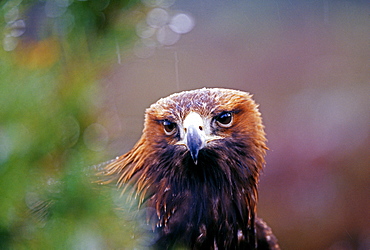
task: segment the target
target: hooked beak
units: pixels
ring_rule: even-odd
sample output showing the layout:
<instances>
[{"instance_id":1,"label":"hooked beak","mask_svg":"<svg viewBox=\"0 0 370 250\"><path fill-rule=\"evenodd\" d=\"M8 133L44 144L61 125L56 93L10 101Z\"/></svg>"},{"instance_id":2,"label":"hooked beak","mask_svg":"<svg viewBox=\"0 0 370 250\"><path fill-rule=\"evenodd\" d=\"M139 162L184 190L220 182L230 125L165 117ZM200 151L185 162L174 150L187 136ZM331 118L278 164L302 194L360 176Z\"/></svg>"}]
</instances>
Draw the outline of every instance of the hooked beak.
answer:
<instances>
[{"instance_id":1,"label":"hooked beak","mask_svg":"<svg viewBox=\"0 0 370 250\"><path fill-rule=\"evenodd\" d=\"M197 127L193 125L191 125L187 127L185 137L185 143L195 164L197 165L199 151L204 147L205 143L205 139L201 132L200 127Z\"/></svg>"},{"instance_id":2,"label":"hooked beak","mask_svg":"<svg viewBox=\"0 0 370 250\"><path fill-rule=\"evenodd\" d=\"M183 130L182 135L182 140L176 144L187 146L187 147L194 162L196 164L198 163L198 159L199 151L206 145L207 139L204 123L202 117L198 113L194 112L190 112L185 118L182 125Z\"/></svg>"},{"instance_id":3,"label":"hooked beak","mask_svg":"<svg viewBox=\"0 0 370 250\"><path fill-rule=\"evenodd\" d=\"M222 136L211 135L209 129L205 126L203 118L199 114L195 112L190 112L185 118L182 125L182 129L181 137L182 135L182 140L175 144L186 146L189 151L192 158L196 166L198 162L199 151L203 148L210 142L214 140L222 139Z\"/></svg>"}]
</instances>

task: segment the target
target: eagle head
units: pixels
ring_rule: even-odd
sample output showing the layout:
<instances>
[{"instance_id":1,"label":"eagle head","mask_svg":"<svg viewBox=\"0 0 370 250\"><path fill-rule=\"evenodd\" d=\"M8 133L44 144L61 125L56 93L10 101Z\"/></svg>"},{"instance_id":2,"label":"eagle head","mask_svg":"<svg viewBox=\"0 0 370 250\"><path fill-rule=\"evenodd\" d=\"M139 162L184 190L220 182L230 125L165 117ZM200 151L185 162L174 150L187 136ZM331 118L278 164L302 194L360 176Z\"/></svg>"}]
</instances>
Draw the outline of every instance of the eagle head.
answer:
<instances>
[{"instance_id":1,"label":"eagle head","mask_svg":"<svg viewBox=\"0 0 370 250\"><path fill-rule=\"evenodd\" d=\"M157 236L156 246L164 249L179 245L195 249L240 248L255 249L257 242L256 229L259 222L256 217L257 189L259 175L264 164L264 158L267 147L264 128L258 107L250 94L242 91L217 88L203 88L173 94L157 101L146 110L144 128L141 138L131 150L106 166L104 174L111 177L110 182L114 181L120 186L130 184L141 205L151 208L152 213L148 214L148 220Z\"/></svg>"}]
</instances>

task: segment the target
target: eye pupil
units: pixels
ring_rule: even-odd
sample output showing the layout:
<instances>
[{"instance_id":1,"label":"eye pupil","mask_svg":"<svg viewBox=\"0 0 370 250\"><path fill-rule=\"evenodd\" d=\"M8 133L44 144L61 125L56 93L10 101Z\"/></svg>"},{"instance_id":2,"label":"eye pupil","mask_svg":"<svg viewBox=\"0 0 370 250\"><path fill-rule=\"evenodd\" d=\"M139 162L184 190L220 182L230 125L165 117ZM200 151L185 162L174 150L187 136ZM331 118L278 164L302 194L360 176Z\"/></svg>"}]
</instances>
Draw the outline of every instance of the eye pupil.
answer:
<instances>
[{"instance_id":1,"label":"eye pupil","mask_svg":"<svg viewBox=\"0 0 370 250\"><path fill-rule=\"evenodd\" d=\"M176 128L176 124L167 120L164 120L163 122L164 130L167 135L170 135L174 133Z\"/></svg>"},{"instance_id":2,"label":"eye pupil","mask_svg":"<svg viewBox=\"0 0 370 250\"><path fill-rule=\"evenodd\" d=\"M220 115L218 119L219 122L223 124L225 124L230 123L231 119L231 114L229 113L225 113L221 115Z\"/></svg>"},{"instance_id":3,"label":"eye pupil","mask_svg":"<svg viewBox=\"0 0 370 250\"><path fill-rule=\"evenodd\" d=\"M222 113L216 117L216 120L218 124L222 127L227 127L231 126L233 119L232 113L230 112L225 112L223 113Z\"/></svg>"}]
</instances>

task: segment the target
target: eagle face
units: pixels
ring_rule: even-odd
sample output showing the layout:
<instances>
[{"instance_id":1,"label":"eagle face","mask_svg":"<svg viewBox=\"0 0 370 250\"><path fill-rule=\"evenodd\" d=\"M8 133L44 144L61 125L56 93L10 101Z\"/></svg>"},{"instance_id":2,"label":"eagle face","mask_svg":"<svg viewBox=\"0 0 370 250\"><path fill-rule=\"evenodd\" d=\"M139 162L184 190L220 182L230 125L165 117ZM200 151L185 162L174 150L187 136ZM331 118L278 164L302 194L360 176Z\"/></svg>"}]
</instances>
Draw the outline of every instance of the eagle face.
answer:
<instances>
[{"instance_id":1,"label":"eagle face","mask_svg":"<svg viewBox=\"0 0 370 250\"><path fill-rule=\"evenodd\" d=\"M241 91L221 89L203 89L181 92L159 100L146 111L146 119L144 133L149 135L146 138L156 140L151 142L156 145L160 145L165 148L175 146L187 152L197 166L198 160L202 161L202 151L207 150L213 150L217 151L218 146L229 147L228 142L235 140L240 142L244 141L256 145L261 152L258 153L264 154L265 146L265 140L260 114L256 105L249 94Z\"/></svg>"},{"instance_id":2,"label":"eagle face","mask_svg":"<svg viewBox=\"0 0 370 250\"><path fill-rule=\"evenodd\" d=\"M150 208L147 220L157 237L155 246L161 249L167 249L176 246L187 247L191 249L254 249L257 245L258 228L270 229L256 217L257 187L260 172L264 164L265 146L265 136L260 113L250 94L242 91L216 88L205 88L173 94L159 100L146 110L144 129L142 136L132 150L116 159L105 168L105 175L112 176L111 181L116 181L119 186L130 184L141 205ZM267 232L269 239L276 239Z\"/></svg>"}]
</instances>

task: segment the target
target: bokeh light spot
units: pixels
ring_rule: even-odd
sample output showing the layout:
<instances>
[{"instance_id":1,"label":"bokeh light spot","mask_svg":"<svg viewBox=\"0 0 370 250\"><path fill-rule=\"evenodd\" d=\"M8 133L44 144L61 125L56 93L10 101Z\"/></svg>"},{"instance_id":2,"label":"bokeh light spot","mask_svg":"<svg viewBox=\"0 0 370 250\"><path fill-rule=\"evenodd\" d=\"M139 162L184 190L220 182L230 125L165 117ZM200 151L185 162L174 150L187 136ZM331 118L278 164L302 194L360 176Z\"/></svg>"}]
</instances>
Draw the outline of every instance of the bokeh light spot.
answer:
<instances>
[{"instance_id":1,"label":"bokeh light spot","mask_svg":"<svg viewBox=\"0 0 370 250\"><path fill-rule=\"evenodd\" d=\"M54 1L47 1L45 5L45 10L46 16L53 18L61 16L65 13L67 9L66 6L58 4L58 2Z\"/></svg>"},{"instance_id":2,"label":"bokeh light spot","mask_svg":"<svg viewBox=\"0 0 370 250\"><path fill-rule=\"evenodd\" d=\"M168 26L163 26L165 27L160 28L157 33L157 41L163 45L167 45L167 46L175 44L180 38L180 34L177 33L172 31Z\"/></svg>"},{"instance_id":3,"label":"bokeh light spot","mask_svg":"<svg viewBox=\"0 0 370 250\"><path fill-rule=\"evenodd\" d=\"M178 42L181 37L181 35L190 32L194 27L195 23L194 18L187 14L180 12L174 12L168 8L175 3L175 0L141 0L145 5L151 8L146 14L145 20L138 22L136 26L136 34L144 41L139 41L135 44L134 51L135 55L141 58L147 58L153 55L156 48L163 46L171 46Z\"/></svg>"},{"instance_id":4,"label":"bokeh light spot","mask_svg":"<svg viewBox=\"0 0 370 250\"><path fill-rule=\"evenodd\" d=\"M63 124L62 139L63 143L66 147L70 147L74 146L77 142L79 138L80 134L80 128L79 123L76 118L72 117L74 116L69 116L64 120Z\"/></svg>"},{"instance_id":5,"label":"bokeh light spot","mask_svg":"<svg viewBox=\"0 0 370 250\"><path fill-rule=\"evenodd\" d=\"M160 7L165 8L169 7L175 3L175 0L142 0L142 1L146 6L153 7Z\"/></svg>"},{"instance_id":6,"label":"bokeh light spot","mask_svg":"<svg viewBox=\"0 0 370 250\"><path fill-rule=\"evenodd\" d=\"M84 142L87 148L93 151L101 151L105 149L108 143L108 133L106 128L100 124L96 123L94 123L87 127L83 135Z\"/></svg>"},{"instance_id":7,"label":"bokeh light spot","mask_svg":"<svg viewBox=\"0 0 370 250\"><path fill-rule=\"evenodd\" d=\"M18 19L19 14L19 10L18 7L14 7L12 8L4 14L4 18L5 22L9 23L12 22L13 22Z\"/></svg>"},{"instance_id":8,"label":"bokeh light spot","mask_svg":"<svg viewBox=\"0 0 370 250\"><path fill-rule=\"evenodd\" d=\"M169 15L167 11L163 9L159 8L155 8L149 12L147 16L147 20L148 25L154 28L159 28L163 26L167 23L169 19Z\"/></svg>"},{"instance_id":9,"label":"bokeh light spot","mask_svg":"<svg viewBox=\"0 0 370 250\"><path fill-rule=\"evenodd\" d=\"M26 26L24 20L18 20L7 24L6 28L9 29L9 35L13 37L18 37L24 34Z\"/></svg>"},{"instance_id":10,"label":"bokeh light spot","mask_svg":"<svg viewBox=\"0 0 370 250\"><path fill-rule=\"evenodd\" d=\"M171 20L169 27L175 32L180 34L184 34L189 32L193 29L194 25L194 21L193 18L186 14L182 13L175 15Z\"/></svg>"},{"instance_id":11,"label":"bokeh light spot","mask_svg":"<svg viewBox=\"0 0 370 250\"><path fill-rule=\"evenodd\" d=\"M17 47L18 41L17 39L11 36L6 36L3 40L3 49L6 51L11 51L15 49Z\"/></svg>"},{"instance_id":12,"label":"bokeh light spot","mask_svg":"<svg viewBox=\"0 0 370 250\"><path fill-rule=\"evenodd\" d=\"M57 31L59 35L66 35L71 31L74 26L75 22L75 18L74 15L72 15L70 11L67 11L65 14L55 19L54 25L54 29Z\"/></svg>"},{"instance_id":13,"label":"bokeh light spot","mask_svg":"<svg viewBox=\"0 0 370 250\"><path fill-rule=\"evenodd\" d=\"M150 26L148 26L146 22L142 21L143 22L139 22L136 26L136 31L137 35L141 38L148 38L154 35L156 31L156 29Z\"/></svg>"}]
</instances>

